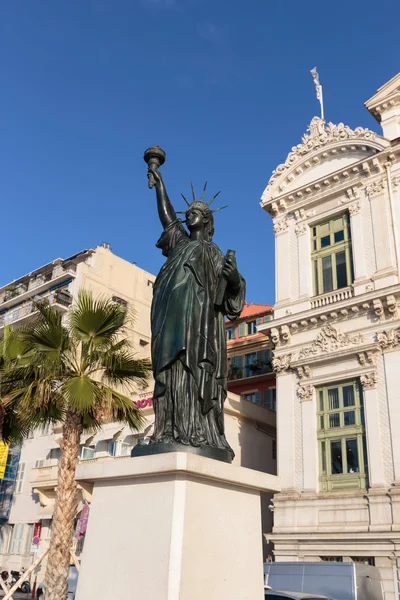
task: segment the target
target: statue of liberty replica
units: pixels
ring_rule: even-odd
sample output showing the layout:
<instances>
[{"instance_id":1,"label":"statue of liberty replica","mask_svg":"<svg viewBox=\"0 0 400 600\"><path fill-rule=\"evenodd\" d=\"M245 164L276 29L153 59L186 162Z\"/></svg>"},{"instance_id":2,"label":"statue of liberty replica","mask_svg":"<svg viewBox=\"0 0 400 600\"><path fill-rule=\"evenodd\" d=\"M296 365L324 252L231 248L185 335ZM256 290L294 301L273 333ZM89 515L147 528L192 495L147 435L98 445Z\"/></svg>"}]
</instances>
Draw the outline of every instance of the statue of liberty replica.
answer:
<instances>
[{"instance_id":1,"label":"statue of liberty replica","mask_svg":"<svg viewBox=\"0 0 400 600\"><path fill-rule=\"evenodd\" d=\"M155 383L153 398L155 417L154 433L148 446L136 446L133 451L133 456L186 449L210 458L231 462L234 454L225 437L224 424L224 404L227 394L227 361L224 317L234 320L240 316L245 301L245 282L237 268L234 251L228 251L226 257L213 241L214 219L210 206L216 196L205 202L206 184L200 198L196 199L192 185L192 202L186 202L185 219L179 218L168 196L159 168L165 161L165 153L160 147L155 146L145 151L144 158L148 166L149 188L156 188L157 206L163 232L156 245L167 258L154 283L151 316L152 340L152 364Z\"/></svg>"}]
</instances>

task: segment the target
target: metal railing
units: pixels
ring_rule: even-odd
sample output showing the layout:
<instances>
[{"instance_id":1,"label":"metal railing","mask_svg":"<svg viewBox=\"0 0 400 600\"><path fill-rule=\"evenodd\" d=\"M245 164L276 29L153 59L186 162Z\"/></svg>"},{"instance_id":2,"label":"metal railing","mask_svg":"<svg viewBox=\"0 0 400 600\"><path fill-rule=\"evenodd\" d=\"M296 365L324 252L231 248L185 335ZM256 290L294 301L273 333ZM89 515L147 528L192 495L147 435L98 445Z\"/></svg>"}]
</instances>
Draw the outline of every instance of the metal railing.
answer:
<instances>
[{"instance_id":1,"label":"metal railing","mask_svg":"<svg viewBox=\"0 0 400 600\"><path fill-rule=\"evenodd\" d=\"M1 294L0 292L0 305L12 298L15 298L27 292L35 289L46 283L50 282L55 279L63 275L71 274L75 274L77 266L72 263L66 267L62 265L57 265L48 271L30 279L29 281L17 284L9 284Z\"/></svg>"},{"instance_id":2,"label":"metal railing","mask_svg":"<svg viewBox=\"0 0 400 600\"><path fill-rule=\"evenodd\" d=\"M13 323L23 318L36 312L36 302L30 300L11 309L2 315L0 315L0 327ZM60 289L45 295L39 300L48 300L51 305L58 305L68 308L72 303L72 296L67 292Z\"/></svg>"}]
</instances>

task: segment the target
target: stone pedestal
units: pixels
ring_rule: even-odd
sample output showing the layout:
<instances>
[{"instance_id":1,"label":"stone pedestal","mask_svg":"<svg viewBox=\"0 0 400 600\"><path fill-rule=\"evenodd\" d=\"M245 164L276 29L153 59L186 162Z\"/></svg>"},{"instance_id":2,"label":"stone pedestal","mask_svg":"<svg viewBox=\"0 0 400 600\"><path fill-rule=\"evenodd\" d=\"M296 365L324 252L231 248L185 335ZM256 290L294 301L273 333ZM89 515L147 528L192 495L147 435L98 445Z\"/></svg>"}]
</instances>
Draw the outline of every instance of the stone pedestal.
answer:
<instances>
[{"instance_id":1,"label":"stone pedestal","mask_svg":"<svg viewBox=\"0 0 400 600\"><path fill-rule=\"evenodd\" d=\"M142 457L112 460L79 465L76 479L94 484L91 508L78 585L76 600L92 598L100 600L137 598L143 600L263 600L263 574L260 493L280 491L277 477L184 452L179 452Z\"/></svg>"}]
</instances>

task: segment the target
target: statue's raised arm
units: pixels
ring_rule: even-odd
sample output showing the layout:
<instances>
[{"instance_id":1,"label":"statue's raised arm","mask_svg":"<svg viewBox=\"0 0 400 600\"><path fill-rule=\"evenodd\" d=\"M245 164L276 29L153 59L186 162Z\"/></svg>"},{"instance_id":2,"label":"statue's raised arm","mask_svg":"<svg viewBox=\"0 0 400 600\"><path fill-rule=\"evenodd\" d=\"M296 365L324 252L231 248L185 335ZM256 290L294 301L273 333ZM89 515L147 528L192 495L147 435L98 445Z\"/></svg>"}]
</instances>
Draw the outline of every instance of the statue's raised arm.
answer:
<instances>
[{"instance_id":1,"label":"statue's raised arm","mask_svg":"<svg viewBox=\"0 0 400 600\"><path fill-rule=\"evenodd\" d=\"M145 151L144 158L148 166L148 174L149 188L156 187L156 192L159 218L165 231L177 218L175 210L170 200L164 183L161 175L158 170L161 165L165 162L165 154L163 150L157 146L154 146Z\"/></svg>"}]
</instances>

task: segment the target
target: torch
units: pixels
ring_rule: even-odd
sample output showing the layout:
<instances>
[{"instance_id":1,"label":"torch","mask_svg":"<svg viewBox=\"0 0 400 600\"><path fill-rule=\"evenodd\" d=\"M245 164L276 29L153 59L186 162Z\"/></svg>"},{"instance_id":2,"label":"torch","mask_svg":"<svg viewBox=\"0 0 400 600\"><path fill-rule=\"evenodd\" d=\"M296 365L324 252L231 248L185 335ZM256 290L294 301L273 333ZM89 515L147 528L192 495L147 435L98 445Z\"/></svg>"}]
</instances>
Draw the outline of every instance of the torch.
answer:
<instances>
[{"instance_id":1,"label":"torch","mask_svg":"<svg viewBox=\"0 0 400 600\"><path fill-rule=\"evenodd\" d=\"M149 169L158 170L160 166L164 164L166 158L166 154L157 144L144 152L144 160L147 164ZM148 175L148 185L150 189L155 185L154 177L151 172Z\"/></svg>"}]
</instances>

